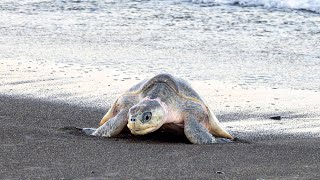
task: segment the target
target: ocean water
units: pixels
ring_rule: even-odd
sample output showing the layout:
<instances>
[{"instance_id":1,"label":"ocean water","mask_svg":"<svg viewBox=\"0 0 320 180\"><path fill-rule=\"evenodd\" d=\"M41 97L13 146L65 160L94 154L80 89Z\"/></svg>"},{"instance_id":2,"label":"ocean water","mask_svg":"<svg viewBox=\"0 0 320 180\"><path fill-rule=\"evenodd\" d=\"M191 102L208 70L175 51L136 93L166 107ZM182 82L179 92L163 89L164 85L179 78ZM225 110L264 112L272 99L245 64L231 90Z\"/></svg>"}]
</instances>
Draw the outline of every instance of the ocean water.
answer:
<instances>
[{"instance_id":1,"label":"ocean water","mask_svg":"<svg viewBox=\"0 0 320 180\"><path fill-rule=\"evenodd\" d=\"M285 116L300 117L305 114L319 116L320 108L320 0L314 0L177 0L108 0L104 1L90 0L1 0L0 5L0 93L6 95L15 95L61 101L88 106L107 108L120 93L141 80L162 72L170 73L188 80L218 115L237 112L243 115L236 120L251 118L247 131L253 131L257 125L268 130L275 124L267 121L265 126L256 121L258 116L249 116L249 114L281 114ZM308 126L296 119L295 126L290 128L289 131L305 131L309 128L315 128L319 132L320 123L318 119ZM281 131L289 124L281 122ZM258 119L268 117L267 115L260 115Z\"/></svg>"}]
</instances>

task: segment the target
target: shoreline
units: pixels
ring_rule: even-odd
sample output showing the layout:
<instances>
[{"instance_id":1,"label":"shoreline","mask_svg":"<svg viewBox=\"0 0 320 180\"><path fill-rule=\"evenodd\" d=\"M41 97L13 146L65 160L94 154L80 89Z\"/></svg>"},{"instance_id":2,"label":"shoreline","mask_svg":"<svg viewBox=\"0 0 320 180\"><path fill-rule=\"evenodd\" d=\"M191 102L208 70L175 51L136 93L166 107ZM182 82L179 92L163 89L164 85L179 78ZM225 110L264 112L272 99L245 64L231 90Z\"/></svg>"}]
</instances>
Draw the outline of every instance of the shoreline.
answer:
<instances>
[{"instance_id":1,"label":"shoreline","mask_svg":"<svg viewBox=\"0 0 320 180\"><path fill-rule=\"evenodd\" d=\"M81 136L64 131L59 128L71 126L82 127L96 126L99 120L104 115L105 110L93 108L74 106L69 104L48 102L35 99L23 99L15 97L0 96L0 127L5 136L1 140L1 152L2 150L0 177L12 179L27 178L75 178L142 179L155 179L165 177L172 179L188 178L193 179L206 179L210 178L219 179L243 178L248 179L272 179L277 178L290 179L294 178L311 179L318 179L320 167L318 160L320 155L319 137L308 138L274 139L255 141L248 143L235 143L204 145L192 145L178 139L173 140L151 136L142 138L130 137L110 138L112 139Z\"/></svg>"}]
</instances>

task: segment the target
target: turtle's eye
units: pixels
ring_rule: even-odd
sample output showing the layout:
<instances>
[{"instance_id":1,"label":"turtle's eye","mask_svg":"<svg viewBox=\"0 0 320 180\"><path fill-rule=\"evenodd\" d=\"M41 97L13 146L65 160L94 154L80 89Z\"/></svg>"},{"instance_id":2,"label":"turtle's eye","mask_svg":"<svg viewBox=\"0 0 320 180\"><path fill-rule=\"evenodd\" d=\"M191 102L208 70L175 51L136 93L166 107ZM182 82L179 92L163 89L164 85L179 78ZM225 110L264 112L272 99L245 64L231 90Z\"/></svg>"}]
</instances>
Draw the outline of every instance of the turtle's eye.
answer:
<instances>
[{"instance_id":1,"label":"turtle's eye","mask_svg":"<svg viewBox=\"0 0 320 180\"><path fill-rule=\"evenodd\" d=\"M144 114L143 112L142 119L143 124L144 123L150 121L152 117L152 113L150 112L145 112Z\"/></svg>"}]
</instances>

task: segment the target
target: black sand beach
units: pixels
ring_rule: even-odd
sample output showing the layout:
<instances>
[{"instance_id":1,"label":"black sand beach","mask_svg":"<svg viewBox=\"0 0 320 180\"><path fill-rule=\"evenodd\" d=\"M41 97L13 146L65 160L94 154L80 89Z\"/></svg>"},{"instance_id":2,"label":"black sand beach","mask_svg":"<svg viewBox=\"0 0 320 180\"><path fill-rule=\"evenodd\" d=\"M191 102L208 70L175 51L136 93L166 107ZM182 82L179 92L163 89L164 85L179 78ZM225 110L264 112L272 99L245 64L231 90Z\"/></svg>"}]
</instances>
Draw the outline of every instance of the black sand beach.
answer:
<instances>
[{"instance_id":1,"label":"black sand beach","mask_svg":"<svg viewBox=\"0 0 320 180\"><path fill-rule=\"evenodd\" d=\"M0 148L1 154L0 175L1 179L129 179L320 179L320 173L320 151L319 138L297 139L277 139L255 142L206 145L194 145L186 143L184 139L170 141L168 137L161 137L161 133L154 136L140 138L127 136L120 138L109 139L84 136L76 133L70 133L73 129L61 128L74 126L81 127L95 126L106 110L73 106L68 104L47 102L39 100L4 96L0 96L0 103L1 143Z\"/></svg>"}]
</instances>

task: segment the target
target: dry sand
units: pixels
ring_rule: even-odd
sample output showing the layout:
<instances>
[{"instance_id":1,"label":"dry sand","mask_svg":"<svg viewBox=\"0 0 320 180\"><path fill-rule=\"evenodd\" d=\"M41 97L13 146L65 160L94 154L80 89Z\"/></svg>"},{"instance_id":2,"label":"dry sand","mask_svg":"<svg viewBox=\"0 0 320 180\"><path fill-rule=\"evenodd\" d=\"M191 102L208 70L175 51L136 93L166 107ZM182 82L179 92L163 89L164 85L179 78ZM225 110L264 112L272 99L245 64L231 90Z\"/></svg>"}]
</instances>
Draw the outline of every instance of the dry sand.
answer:
<instances>
[{"instance_id":1,"label":"dry sand","mask_svg":"<svg viewBox=\"0 0 320 180\"><path fill-rule=\"evenodd\" d=\"M68 104L47 102L39 100L5 96L0 96L0 105L1 141L0 148L1 154L0 175L1 179L90 179L213 179L320 179L320 162L320 151L319 138L284 138L280 139L272 138L256 141L208 145L196 145L188 144L185 139L174 138L170 141L170 135L160 133L144 137L138 137L124 136L120 138L113 138L109 139L84 136L78 133L73 128L60 128L69 126L86 127L94 127L106 111L102 109L80 107ZM224 115L230 117L233 115Z\"/></svg>"}]
</instances>

